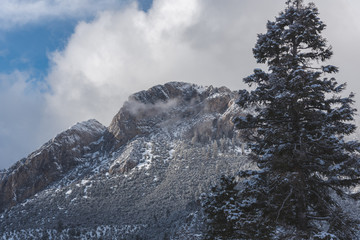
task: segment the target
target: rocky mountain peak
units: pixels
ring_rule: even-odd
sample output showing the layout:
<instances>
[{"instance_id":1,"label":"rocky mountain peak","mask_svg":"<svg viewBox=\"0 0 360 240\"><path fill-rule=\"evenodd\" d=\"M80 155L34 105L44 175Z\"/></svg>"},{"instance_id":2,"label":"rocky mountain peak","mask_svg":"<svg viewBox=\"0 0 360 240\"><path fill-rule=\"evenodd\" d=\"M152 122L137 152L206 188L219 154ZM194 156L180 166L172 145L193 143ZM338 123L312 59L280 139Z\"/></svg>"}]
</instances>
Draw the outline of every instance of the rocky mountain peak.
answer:
<instances>
[{"instance_id":1,"label":"rocky mountain peak","mask_svg":"<svg viewBox=\"0 0 360 240\"><path fill-rule=\"evenodd\" d=\"M235 102L238 94L225 87L203 87L192 84L177 82L170 82L131 95L114 117L109 127L105 127L95 120L90 120L76 124L47 142L39 149L17 163L5 172L0 173L0 238L9 239L27 239L28 234L40 239L50 234L52 239L75 239L74 223L83 239L92 239L102 235L106 239L139 239L138 234L142 234L145 239L168 239L164 234L165 229L173 229L172 235L179 230L179 237L174 239L193 239L196 234L189 238L185 238L181 235L182 227L185 221L192 224L198 217L197 213L199 196L220 174L236 172L242 167L247 167L245 151L240 138L231 120L241 113ZM52 229L46 232L33 233L33 229ZM99 236L99 229L106 229Z\"/></svg>"},{"instance_id":2,"label":"rocky mountain peak","mask_svg":"<svg viewBox=\"0 0 360 240\"><path fill-rule=\"evenodd\" d=\"M192 118L198 114L217 113L221 114L231 105L230 100L235 97L235 93L225 87L215 88L211 86L207 87L203 87L192 84L179 82L172 82L162 85L158 85L153 87L148 90L139 92L131 95L127 101L113 119L109 127L109 132L122 144L136 136L141 135L145 135L149 133L157 127L161 127L163 122L167 121Z\"/></svg>"},{"instance_id":3,"label":"rocky mountain peak","mask_svg":"<svg viewBox=\"0 0 360 240\"><path fill-rule=\"evenodd\" d=\"M160 134L168 136L172 139L191 139L195 138L201 141L208 141L226 136L232 136L234 131L231 119L237 110L234 103L235 93L226 88L203 87L192 84L179 82L170 82L163 85L157 85L147 90L132 94L113 119L109 127L107 128L94 119L78 123L58 135L46 143L40 148L15 164L5 172L0 173L0 210L13 206L49 186L64 177L70 171L86 161L90 164L89 155L99 151L113 153L133 139L141 137L148 137L152 134ZM130 157L118 160L111 164L108 171L112 173L126 173L139 164L139 159L132 153L137 151L138 146L134 143L128 147Z\"/></svg>"},{"instance_id":4,"label":"rocky mountain peak","mask_svg":"<svg viewBox=\"0 0 360 240\"><path fill-rule=\"evenodd\" d=\"M94 119L89 120L77 123L68 129L63 132L59 134L49 142L47 144L55 143L60 144L65 144L69 147L82 146L86 146L97 138L105 132L107 128L101 124L101 123Z\"/></svg>"},{"instance_id":5,"label":"rocky mountain peak","mask_svg":"<svg viewBox=\"0 0 360 240\"><path fill-rule=\"evenodd\" d=\"M135 101L140 102L144 104L155 104L161 101L165 102L171 99L175 99L177 98L185 100L189 100L202 93L206 88L193 84L186 83L180 82L170 82L163 85L158 85L151 88L147 90L141 91L130 96L128 101Z\"/></svg>"},{"instance_id":6,"label":"rocky mountain peak","mask_svg":"<svg viewBox=\"0 0 360 240\"><path fill-rule=\"evenodd\" d=\"M71 131L76 131L80 133L80 132L93 134L97 134L106 130L106 127L104 126L99 122L95 119L89 119L89 120L81 122L79 122L72 126L66 131L64 132Z\"/></svg>"}]
</instances>

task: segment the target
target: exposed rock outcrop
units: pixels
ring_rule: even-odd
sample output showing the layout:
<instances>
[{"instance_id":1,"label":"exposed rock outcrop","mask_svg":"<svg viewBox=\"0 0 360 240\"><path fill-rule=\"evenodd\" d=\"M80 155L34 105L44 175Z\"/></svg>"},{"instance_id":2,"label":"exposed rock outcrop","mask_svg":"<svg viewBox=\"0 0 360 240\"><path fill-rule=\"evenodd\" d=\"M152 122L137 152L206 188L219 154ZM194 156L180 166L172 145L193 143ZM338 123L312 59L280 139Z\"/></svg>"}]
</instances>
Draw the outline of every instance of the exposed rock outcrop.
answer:
<instances>
[{"instance_id":1,"label":"exposed rock outcrop","mask_svg":"<svg viewBox=\"0 0 360 240\"><path fill-rule=\"evenodd\" d=\"M238 110L234 102L236 95L237 94L225 87L215 88L211 86L207 87L202 87L192 84L177 82L171 82L166 84L153 87L146 91L141 91L130 96L128 100L113 119L109 127L109 133L116 138L115 150L135 137L144 136L156 131L160 131L170 127L173 129L173 124L179 124L179 122L186 122L192 119L195 120L188 130L178 132L177 137L191 139L195 137L197 141L209 141L213 139L219 139L225 135L231 138L234 133L234 126L230 120ZM139 157L135 157L130 154L128 158L117 163L110 168L110 173L125 173L137 166Z\"/></svg>"},{"instance_id":2,"label":"exposed rock outcrop","mask_svg":"<svg viewBox=\"0 0 360 240\"><path fill-rule=\"evenodd\" d=\"M230 100L235 98L236 94L225 87L217 88L211 87L201 87L192 84L177 82L171 82L166 84L153 87L146 91L141 91L130 96L129 99L115 116L112 121L109 127L109 132L118 140L118 144L122 145L134 137L148 134L156 128L162 127L162 122L177 121L180 119L193 118L197 115L204 115L210 113L223 114L230 106L233 102L229 104ZM218 123L219 129L221 129L221 123Z\"/></svg>"},{"instance_id":3,"label":"exposed rock outcrop","mask_svg":"<svg viewBox=\"0 0 360 240\"><path fill-rule=\"evenodd\" d=\"M0 183L0 211L4 209L17 204L39 192L58 180L66 173L78 165L78 158L80 157L92 147L91 143L95 142L101 138L107 129L96 120L89 120L85 122L79 123L67 130L59 134L53 139L49 141L38 150L32 153L26 158L23 159L10 168L2 177Z\"/></svg>"}]
</instances>

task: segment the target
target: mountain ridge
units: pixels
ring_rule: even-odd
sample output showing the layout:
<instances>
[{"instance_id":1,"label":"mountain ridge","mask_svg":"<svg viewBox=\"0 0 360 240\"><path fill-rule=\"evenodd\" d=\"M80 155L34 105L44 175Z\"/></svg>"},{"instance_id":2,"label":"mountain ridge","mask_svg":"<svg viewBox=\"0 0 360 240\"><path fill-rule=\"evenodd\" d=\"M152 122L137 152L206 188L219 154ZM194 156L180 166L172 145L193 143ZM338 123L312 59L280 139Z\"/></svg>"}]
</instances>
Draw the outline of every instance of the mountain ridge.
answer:
<instances>
[{"instance_id":1,"label":"mountain ridge","mask_svg":"<svg viewBox=\"0 0 360 240\"><path fill-rule=\"evenodd\" d=\"M202 87L192 84L176 82L170 82L131 95L114 117L109 127L104 127L94 119L80 123L61 133L23 160L14 165L0 180L0 191L5 193L0 200L3 211L0 215L0 228L3 238L27 239L30 233L40 237L50 234L52 239L67 238L76 230L82 237L97 232L99 227L104 227L103 237L110 240L112 236L130 239L139 235L146 239L152 236L157 236L150 239L163 239L165 233L172 236L185 236L184 231L194 237L199 231L200 226L195 219L199 218L199 199L201 192L206 191L219 175L226 173L233 173L242 168L249 168L250 164L243 152L242 141L231 120L235 115L242 114L236 104L237 93L226 88ZM33 173L20 177L17 173L29 172ZM187 225L187 221L192 222L196 225ZM53 152L47 149L52 148Z\"/></svg>"},{"instance_id":2,"label":"mountain ridge","mask_svg":"<svg viewBox=\"0 0 360 240\"><path fill-rule=\"evenodd\" d=\"M82 152L87 150L83 148L97 139L107 129L95 120L89 120L84 122L76 124L67 130L59 134L32 153L26 158L17 163L8 169L1 177L0 191L2 192L0 199L0 210L22 201L48 186L48 182L53 182L61 178L63 172L67 172L76 166L76 158L83 154Z\"/></svg>"}]
</instances>

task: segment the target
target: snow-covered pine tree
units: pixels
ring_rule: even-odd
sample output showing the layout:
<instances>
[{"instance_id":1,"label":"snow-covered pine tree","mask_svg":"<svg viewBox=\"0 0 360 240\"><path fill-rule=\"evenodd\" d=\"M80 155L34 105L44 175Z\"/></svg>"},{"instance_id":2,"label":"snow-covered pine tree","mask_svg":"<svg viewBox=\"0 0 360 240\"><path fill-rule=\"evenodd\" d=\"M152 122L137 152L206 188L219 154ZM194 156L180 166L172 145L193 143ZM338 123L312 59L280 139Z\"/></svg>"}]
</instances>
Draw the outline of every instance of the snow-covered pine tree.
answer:
<instances>
[{"instance_id":1,"label":"snow-covered pine tree","mask_svg":"<svg viewBox=\"0 0 360 240\"><path fill-rule=\"evenodd\" d=\"M221 239L231 239L235 236L234 227L236 222L229 218L226 210L234 208L235 201L238 191L234 188L237 184L234 177L231 177L223 175L220 179L220 183L217 185L212 187L210 194L202 194L202 204L204 208L204 212L207 217L206 222L206 232L205 239L213 240L217 237Z\"/></svg>"},{"instance_id":2,"label":"snow-covered pine tree","mask_svg":"<svg viewBox=\"0 0 360 240\"><path fill-rule=\"evenodd\" d=\"M353 101L353 93L346 97L340 95L346 84L338 84L335 78L329 76L339 71L337 67L323 64L334 54L321 34L326 25L319 19L318 9L312 3L305 5L299 0L289 0L285 9L275 20L267 22L267 32L259 35L253 53L258 63L268 64L268 72L255 68L254 74L244 79L245 83L256 86L255 90L249 92L245 90L240 91L239 105L244 108L255 106L255 112L244 117L237 117L234 121L238 129L256 129L251 146L252 153L260 170L245 174L255 190L240 192L238 199L238 209L239 215L246 213L246 203L251 199L256 202L261 200L264 204L254 206L258 214L255 219L260 225L262 219L274 222L279 234L279 229L294 226L297 237L321 239L321 236L343 239L355 239L353 221L344 213L334 197L336 196L345 197L350 195L348 189L358 184L360 179L360 171L359 156L360 146L358 142L345 140L344 136L351 134L357 129L352 122L356 110L352 107ZM252 226L243 222L237 226L242 230ZM252 224L255 216L250 213L249 217Z\"/></svg>"}]
</instances>

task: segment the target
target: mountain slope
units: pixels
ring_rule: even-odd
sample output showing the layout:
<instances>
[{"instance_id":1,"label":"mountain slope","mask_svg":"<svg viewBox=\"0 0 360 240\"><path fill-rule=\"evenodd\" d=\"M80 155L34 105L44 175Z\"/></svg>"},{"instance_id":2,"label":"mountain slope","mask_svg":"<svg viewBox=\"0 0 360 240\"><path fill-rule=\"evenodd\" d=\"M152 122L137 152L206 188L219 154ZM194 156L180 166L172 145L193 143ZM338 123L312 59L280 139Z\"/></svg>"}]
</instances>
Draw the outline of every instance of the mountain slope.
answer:
<instances>
[{"instance_id":1,"label":"mountain slope","mask_svg":"<svg viewBox=\"0 0 360 240\"><path fill-rule=\"evenodd\" d=\"M93 120L78 124L62 133L26 158L20 161L1 175L0 188L1 192L0 205L4 211L0 216L0 238L28 239L31 235L35 238L66 239L75 237L113 239L166 239L170 236L174 239L196 239L200 237L201 225L198 220L201 216L199 202L199 197L221 174L237 172L240 168L250 168L249 163L241 147L242 142L231 121L233 116L241 114L235 103L237 94L226 88L202 87L186 83L173 82L156 86L148 90L133 94L116 115L108 128Z\"/></svg>"},{"instance_id":2,"label":"mountain slope","mask_svg":"<svg viewBox=\"0 0 360 240\"><path fill-rule=\"evenodd\" d=\"M90 120L85 122L77 124L65 131L46 143L38 150L29 155L27 158L21 160L1 175L0 190L0 210L7 208L21 202L27 198L44 189L51 184L62 178L68 172L80 164L80 157L87 152L91 151L96 147L92 143L100 138L107 129L95 120Z\"/></svg>"}]
</instances>

